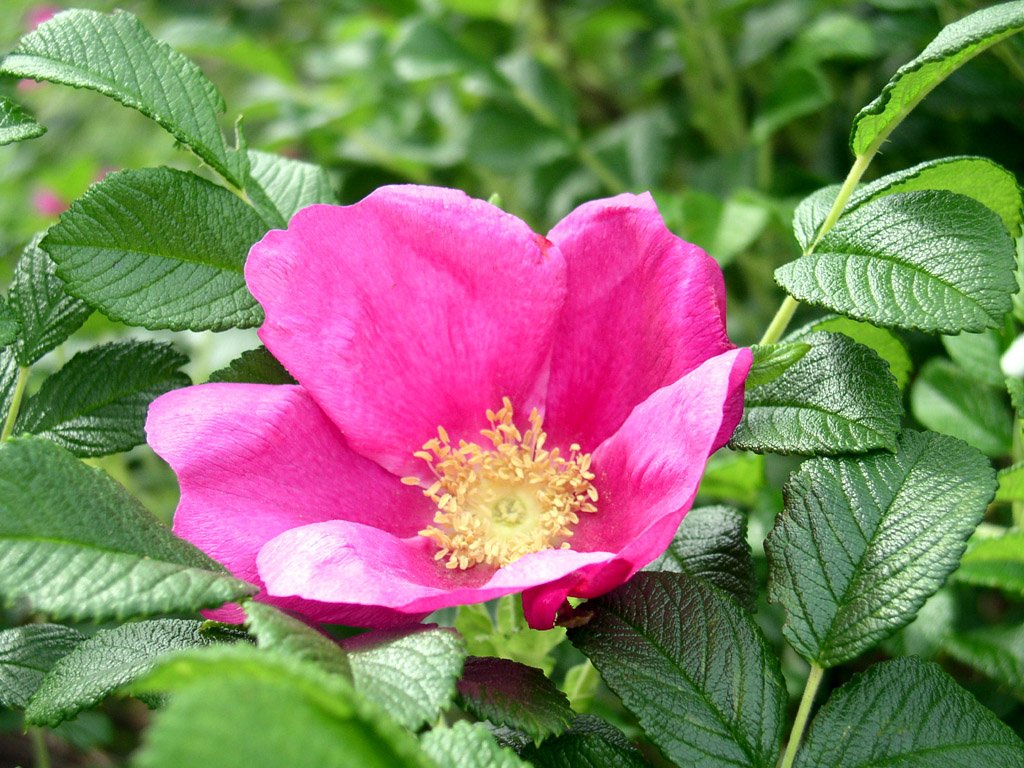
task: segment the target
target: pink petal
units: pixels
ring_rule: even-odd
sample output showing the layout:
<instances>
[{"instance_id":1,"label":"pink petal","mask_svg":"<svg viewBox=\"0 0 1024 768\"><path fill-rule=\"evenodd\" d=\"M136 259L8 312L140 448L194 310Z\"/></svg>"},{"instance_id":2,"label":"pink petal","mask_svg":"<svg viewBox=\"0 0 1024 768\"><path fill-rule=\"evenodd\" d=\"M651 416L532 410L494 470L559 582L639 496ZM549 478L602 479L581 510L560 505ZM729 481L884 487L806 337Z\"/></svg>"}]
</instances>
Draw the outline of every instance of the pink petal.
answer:
<instances>
[{"instance_id":1,"label":"pink petal","mask_svg":"<svg viewBox=\"0 0 1024 768\"><path fill-rule=\"evenodd\" d=\"M580 568L609 561L610 553L552 549L528 555L501 569L477 566L466 571L450 570L434 559L436 544L422 536L402 538L370 526L336 520L287 530L266 544L258 556L259 572L271 595L355 606L381 606L391 610L419 615L448 606L481 602L559 579Z\"/></svg>"},{"instance_id":2,"label":"pink petal","mask_svg":"<svg viewBox=\"0 0 1024 768\"><path fill-rule=\"evenodd\" d=\"M161 396L150 407L147 429L149 444L176 470L182 494L174 521L174 531L226 566L231 573L254 584L261 584L255 558L264 543L290 528L341 518L378 526L403 537L413 534L431 521L435 510L419 489L401 485L393 475L349 449L336 427L301 387L219 383L179 389ZM345 621L349 616L336 607L270 601L319 621ZM230 620L239 616L229 609L217 616Z\"/></svg>"},{"instance_id":3,"label":"pink petal","mask_svg":"<svg viewBox=\"0 0 1024 768\"><path fill-rule=\"evenodd\" d=\"M668 232L651 196L626 194L581 205L547 235L565 255L568 273L568 293L557 332L552 360L545 423L552 445L580 444L584 451L591 451L619 428L633 408L657 389L672 383L708 359L732 348L725 327L725 295L721 269L705 252Z\"/></svg>"},{"instance_id":4,"label":"pink petal","mask_svg":"<svg viewBox=\"0 0 1024 768\"><path fill-rule=\"evenodd\" d=\"M355 450L399 475L424 474L424 464L411 455L443 425L454 438L476 439L487 409L500 407L502 396L510 397L519 412L542 403L554 325L564 297L564 262L559 252L517 218L457 191L430 187L383 187L352 207L312 206L295 215L287 230L271 232L252 248L246 268L248 285L267 313L259 336L337 424Z\"/></svg>"},{"instance_id":5,"label":"pink petal","mask_svg":"<svg viewBox=\"0 0 1024 768\"><path fill-rule=\"evenodd\" d=\"M568 596L596 597L621 584L665 550L694 499L708 457L728 439L735 427L742 409L743 385L752 360L749 349L736 349L711 359L675 383L656 391L630 414L623 425L594 452L593 465L600 497L597 513L583 516L569 541L575 550L616 553L610 562L586 567L555 583L537 587L524 592L524 611L531 627L550 628L557 610Z\"/></svg>"}]
</instances>

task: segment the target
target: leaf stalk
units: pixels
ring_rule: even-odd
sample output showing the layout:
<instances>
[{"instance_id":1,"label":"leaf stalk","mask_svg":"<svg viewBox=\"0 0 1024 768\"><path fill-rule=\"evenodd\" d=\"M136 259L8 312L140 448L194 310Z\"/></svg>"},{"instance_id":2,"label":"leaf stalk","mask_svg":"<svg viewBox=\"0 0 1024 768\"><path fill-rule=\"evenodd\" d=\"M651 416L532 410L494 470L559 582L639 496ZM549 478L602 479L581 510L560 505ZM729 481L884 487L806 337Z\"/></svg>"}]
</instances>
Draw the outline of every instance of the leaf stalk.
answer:
<instances>
[{"instance_id":1,"label":"leaf stalk","mask_svg":"<svg viewBox=\"0 0 1024 768\"><path fill-rule=\"evenodd\" d=\"M804 734L809 717L811 708L818 689L822 681L825 669L814 662L812 662L798 710L790 735L786 750L779 764L779 768L791 768Z\"/></svg>"}]
</instances>

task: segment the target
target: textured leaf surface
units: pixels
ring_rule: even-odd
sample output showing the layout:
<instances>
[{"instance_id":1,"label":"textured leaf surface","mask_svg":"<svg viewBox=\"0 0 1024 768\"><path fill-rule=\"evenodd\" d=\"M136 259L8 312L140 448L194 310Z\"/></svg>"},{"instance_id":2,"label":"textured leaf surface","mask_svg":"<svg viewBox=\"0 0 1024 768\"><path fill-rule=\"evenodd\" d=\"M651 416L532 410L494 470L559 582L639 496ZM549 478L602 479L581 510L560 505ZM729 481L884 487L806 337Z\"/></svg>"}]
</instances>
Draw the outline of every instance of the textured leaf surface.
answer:
<instances>
[{"instance_id":1,"label":"textured leaf surface","mask_svg":"<svg viewBox=\"0 0 1024 768\"><path fill-rule=\"evenodd\" d=\"M954 574L956 581L977 586L996 588L1024 598L1024 531L1014 530L995 538L973 541L962 559L960 566Z\"/></svg>"},{"instance_id":2,"label":"textured leaf surface","mask_svg":"<svg viewBox=\"0 0 1024 768\"><path fill-rule=\"evenodd\" d=\"M730 447L763 452L809 454L830 454L868 451L879 448L893 449L901 415L899 391L886 363L872 350L841 334L811 333L797 339L813 346L801 359L772 382L747 389L744 415L731 440Z\"/></svg>"},{"instance_id":3,"label":"textured leaf surface","mask_svg":"<svg viewBox=\"0 0 1024 768\"><path fill-rule=\"evenodd\" d=\"M351 680L352 676L346 653L339 644L306 624L265 603L250 601L244 606L249 630L257 639L260 648L290 656L316 664L327 672L339 674Z\"/></svg>"},{"instance_id":4,"label":"textured leaf surface","mask_svg":"<svg viewBox=\"0 0 1024 768\"><path fill-rule=\"evenodd\" d=\"M840 333L872 349L887 363L899 389L902 390L908 383L913 366L909 353L905 345L893 331L843 316L832 315L815 322L810 326L810 330Z\"/></svg>"},{"instance_id":5,"label":"textured leaf surface","mask_svg":"<svg viewBox=\"0 0 1024 768\"><path fill-rule=\"evenodd\" d=\"M10 345L18 338L21 328L20 321L8 304L3 298L0 298L0 347L5 347Z\"/></svg>"},{"instance_id":6,"label":"textured leaf surface","mask_svg":"<svg viewBox=\"0 0 1024 768\"><path fill-rule=\"evenodd\" d=\"M158 395L190 383L189 377L178 370L188 359L167 343L127 341L99 346L77 354L59 371L47 379L37 394L26 402L16 423L15 433L29 433L50 439L78 456L97 456L126 450L145 442L144 425L149 405Z\"/></svg>"},{"instance_id":7,"label":"textured leaf surface","mask_svg":"<svg viewBox=\"0 0 1024 768\"><path fill-rule=\"evenodd\" d=\"M37 122L17 104L4 97L0 97L0 146L41 136L46 131L45 127Z\"/></svg>"},{"instance_id":8,"label":"textured leaf surface","mask_svg":"<svg viewBox=\"0 0 1024 768\"><path fill-rule=\"evenodd\" d=\"M1024 765L1024 744L1013 732L936 665L910 657L880 663L859 674L832 695L813 720L805 743L797 755L796 768L875 768L881 766L898 766L902 768L976 768L983 766L1018 768Z\"/></svg>"},{"instance_id":9,"label":"textured leaf surface","mask_svg":"<svg viewBox=\"0 0 1024 768\"><path fill-rule=\"evenodd\" d=\"M222 97L194 63L165 44L154 39L133 15L120 10L108 15L93 11L78 9L59 14L23 38L16 49L0 63L0 74L48 81L99 92L151 118L237 187L242 187L245 175L245 155L228 148L218 123L218 116L226 109Z\"/></svg>"},{"instance_id":10,"label":"textured leaf surface","mask_svg":"<svg viewBox=\"0 0 1024 768\"><path fill-rule=\"evenodd\" d=\"M0 631L0 706L12 708L23 709L38 688L44 677L57 661L74 649L83 639L79 632L69 627L53 624L31 624L20 627Z\"/></svg>"},{"instance_id":11,"label":"textured leaf surface","mask_svg":"<svg viewBox=\"0 0 1024 768\"><path fill-rule=\"evenodd\" d=\"M752 555L746 536L746 520L739 512L727 506L712 506L692 509L683 520L676 535L664 554L649 566L646 570L677 572L699 577L725 590L744 607L753 610L756 595Z\"/></svg>"},{"instance_id":12,"label":"textured leaf surface","mask_svg":"<svg viewBox=\"0 0 1024 768\"><path fill-rule=\"evenodd\" d=\"M276 217L274 226L283 228L294 213L306 206L319 203L337 204L337 198L330 179L324 169L316 165L264 152L249 151L249 157L251 165L249 190L252 197L252 186L255 185L270 204Z\"/></svg>"},{"instance_id":13,"label":"textured leaf surface","mask_svg":"<svg viewBox=\"0 0 1024 768\"><path fill-rule=\"evenodd\" d=\"M229 382L275 384L297 384L295 380L286 370L281 363L274 358L266 348L261 346L255 349L245 351L226 367L211 374L209 381L214 382Z\"/></svg>"},{"instance_id":14,"label":"textured leaf surface","mask_svg":"<svg viewBox=\"0 0 1024 768\"><path fill-rule=\"evenodd\" d=\"M998 325L1011 306L1011 294L1016 290L1014 246L998 215L971 198L944 191L922 191L890 195L873 200L844 216L822 239L814 252L780 267L775 273L776 281L794 297L852 317L882 325L952 333L981 330Z\"/></svg>"},{"instance_id":15,"label":"textured leaf surface","mask_svg":"<svg viewBox=\"0 0 1024 768\"><path fill-rule=\"evenodd\" d=\"M507 748L499 746L484 724L460 721L447 728L435 728L422 736L422 748L438 765L447 768L528 768L531 764L523 761Z\"/></svg>"},{"instance_id":16,"label":"textured leaf surface","mask_svg":"<svg viewBox=\"0 0 1024 768\"><path fill-rule=\"evenodd\" d=\"M982 9L944 28L919 56L898 69L877 98L862 109L854 119L850 142L851 150L857 155L863 155L882 139L934 88L961 65L990 46L1024 28L1024 2L1018 0Z\"/></svg>"},{"instance_id":17,"label":"textured leaf surface","mask_svg":"<svg viewBox=\"0 0 1024 768\"><path fill-rule=\"evenodd\" d=\"M677 765L724 766L774 766L782 736L785 690L778 664L749 615L722 592L699 579L676 573L640 573L625 585L603 597L586 603L585 610L594 614L587 625L569 631L569 639L590 658L610 688L637 717L645 733Z\"/></svg>"},{"instance_id":18,"label":"textured leaf surface","mask_svg":"<svg viewBox=\"0 0 1024 768\"><path fill-rule=\"evenodd\" d=\"M16 347L16 357L20 365L29 365L64 341L68 336L80 327L92 312L92 308L83 301L68 294L62 280L57 277L54 264L46 252L38 248L38 238L25 248L16 265L9 293L9 306L21 325L21 337Z\"/></svg>"},{"instance_id":19,"label":"textured leaf surface","mask_svg":"<svg viewBox=\"0 0 1024 768\"><path fill-rule=\"evenodd\" d=\"M916 419L924 426L932 430L957 437L990 456L998 457L1009 453L1011 445L1013 416L1003 391L979 382L959 366L940 358L927 361L911 388L911 409Z\"/></svg>"},{"instance_id":20,"label":"textured leaf surface","mask_svg":"<svg viewBox=\"0 0 1024 768\"><path fill-rule=\"evenodd\" d=\"M830 185L817 190L802 200L794 211L793 226L794 234L802 249L806 250L813 242L821 225L826 218L837 197L840 190L840 185Z\"/></svg>"},{"instance_id":21,"label":"textured leaf surface","mask_svg":"<svg viewBox=\"0 0 1024 768\"><path fill-rule=\"evenodd\" d=\"M787 618L783 631L794 648L806 659L827 668L853 658L913 619L923 602L940 587L963 553L967 538L981 520L994 487L994 474L984 456L956 439L932 433L903 432L896 455L876 454L856 459L815 459L805 462L785 486L786 504L765 544L769 560L769 597L785 607Z\"/></svg>"},{"instance_id":22,"label":"textured leaf surface","mask_svg":"<svg viewBox=\"0 0 1024 768\"><path fill-rule=\"evenodd\" d=\"M65 450L43 439L25 438L0 444L0 595L7 599L26 598L34 609L53 616L99 620L214 607L252 593L254 588L229 576L219 565L161 525L123 488L99 470L87 467Z\"/></svg>"},{"instance_id":23,"label":"textured leaf surface","mask_svg":"<svg viewBox=\"0 0 1024 768\"><path fill-rule=\"evenodd\" d=\"M811 346L805 343L780 343L776 344L757 344L752 346L753 362L746 383L746 387L755 387L769 382L777 378L790 367L798 361L810 350Z\"/></svg>"},{"instance_id":24,"label":"textured leaf surface","mask_svg":"<svg viewBox=\"0 0 1024 768\"><path fill-rule=\"evenodd\" d=\"M998 683L1012 690L1018 698L1024 699L1024 625L990 627L950 635L943 640L943 650L961 662L981 671Z\"/></svg>"},{"instance_id":25,"label":"textured leaf surface","mask_svg":"<svg viewBox=\"0 0 1024 768\"><path fill-rule=\"evenodd\" d=\"M242 271L249 248L264 234L265 226L253 210L232 193L193 174L164 168L115 172L90 188L48 232L41 245L58 265L58 274L67 282L68 290L113 318L152 329L201 330L254 326L262 322L262 312L246 288Z\"/></svg>"},{"instance_id":26,"label":"textured leaf surface","mask_svg":"<svg viewBox=\"0 0 1024 768\"><path fill-rule=\"evenodd\" d=\"M619 768L643 768L648 765L640 753L618 729L597 717L582 715L577 717L569 729L559 736L545 740L541 746L527 745L521 756L526 759L536 768L604 768L612 766Z\"/></svg>"},{"instance_id":27,"label":"textured leaf surface","mask_svg":"<svg viewBox=\"0 0 1024 768\"><path fill-rule=\"evenodd\" d=\"M377 632L359 636L345 644L356 689L368 699L380 705L398 722L411 730L429 721L435 720L454 698L456 691L456 681L462 670L465 657L465 644L458 634L448 629L417 628L404 634L396 632Z\"/></svg>"},{"instance_id":28,"label":"textured leaf surface","mask_svg":"<svg viewBox=\"0 0 1024 768\"><path fill-rule=\"evenodd\" d=\"M203 622L191 620L159 619L125 624L114 629L101 631L83 642L57 662L46 676L26 709L26 722L37 725L54 726L91 707L116 690L148 673L162 656L183 649L208 645L214 642L202 632Z\"/></svg>"},{"instance_id":29,"label":"textured leaf surface","mask_svg":"<svg viewBox=\"0 0 1024 768\"><path fill-rule=\"evenodd\" d=\"M149 677L133 686L137 692L172 692L167 706L148 730L134 764L142 768L181 768L185 766L215 766L229 768L436 768L423 754L413 736L393 723L380 709L367 705L341 676L324 674L317 666L240 644L184 653L161 664Z\"/></svg>"},{"instance_id":30,"label":"textured leaf surface","mask_svg":"<svg viewBox=\"0 0 1024 768\"><path fill-rule=\"evenodd\" d=\"M537 741L564 731L574 717L567 698L541 670L502 658L486 657L471 657L466 659L462 677L458 683L457 688L462 706L477 718L489 720L497 725L505 725L520 731Z\"/></svg>"}]
</instances>

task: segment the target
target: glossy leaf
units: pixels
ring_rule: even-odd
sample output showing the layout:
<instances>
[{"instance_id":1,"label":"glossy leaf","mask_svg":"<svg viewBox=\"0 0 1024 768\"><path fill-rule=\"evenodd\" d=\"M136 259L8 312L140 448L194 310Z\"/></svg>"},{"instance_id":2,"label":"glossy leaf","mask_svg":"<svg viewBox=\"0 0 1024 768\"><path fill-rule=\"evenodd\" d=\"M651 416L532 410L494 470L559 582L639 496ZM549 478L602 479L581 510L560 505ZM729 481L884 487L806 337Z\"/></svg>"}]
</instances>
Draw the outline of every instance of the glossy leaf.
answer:
<instances>
[{"instance_id":1,"label":"glossy leaf","mask_svg":"<svg viewBox=\"0 0 1024 768\"><path fill-rule=\"evenodd\" d=\"M274 358L266 348L261 346L255 349L245 351L226 367L212 373L208 379L212 382L228 382L274 384L294 384L298 382L287 372L281 363Z\"/></svg>"},{"instance_id":2,"label":"glossy leaf","mask_svg":"<svg viewBox=\"0 0 1024 768\"><path fill-rule=\"evenodd\" d=\"M893 331L843 316L832 315L812 323L810 329L814 331L824 331L842 334L872 349L887 363L899 389L902 390L908 383L913 366L909 353L905 345Z\"/></svg>"},{"instance_id":3,"label":"glossy leaf","mask_svg":"<svg viewBox=\"0 0 1024 768\"><path fill-rule=\"evenodd\" d=\"M0 146L38 137L46 132L46 128L29 115L21 106L5 97L0 97Z\"/></svg>"},{"instance_id":4,"label":"glossy leaf","mask_svg":"<svg viewBox=\"0 0 1024 768\"><path fill-rule=\"evenodd\" d=\"M432 758L438 766L446 768L531 768L531 764L521 760L508 748L499 746L484 724L459 721L448 727L435 728L422 736L422 745L424 752Z\"/></svg>"},{"instance_id":5,"label":"glossy leaf","mask_svg":"<svg viewBox=\"0 0 1024 768\"><path fill-rule=\"evenodd\" d=\"M0 631L0 706L9 708L24 709L47 673L57 661L72 651L83 639L82 635L74 628L53 624L30 624Z\"/></svg>"},{"instance_id":6,"label":"glossy leaf","mask_svg":"<svg viewBox=\"0 0 1024 768\"><path fill-rule=\"evenodd\" d=\"M520 755L536 768L606 768L612 766L619 768L644 768L648 765L641 754L617 728L594 716L579 715L567 731L556 737L547 739L539 746L528 745Z\"/></svg>"},{"instance_id":7,"label":"glossy leaf","mask_svg":"<svg viewBox=\"0 0 1024 768\"><path fill-rule=\"evenodd\" d=\"M756 344L751 347L753 362L745 386L749 388L760 386L778 378L789 368L802 358L811 348L810 344L795 342L772 344Z\"/></svg>"}]
</instances>

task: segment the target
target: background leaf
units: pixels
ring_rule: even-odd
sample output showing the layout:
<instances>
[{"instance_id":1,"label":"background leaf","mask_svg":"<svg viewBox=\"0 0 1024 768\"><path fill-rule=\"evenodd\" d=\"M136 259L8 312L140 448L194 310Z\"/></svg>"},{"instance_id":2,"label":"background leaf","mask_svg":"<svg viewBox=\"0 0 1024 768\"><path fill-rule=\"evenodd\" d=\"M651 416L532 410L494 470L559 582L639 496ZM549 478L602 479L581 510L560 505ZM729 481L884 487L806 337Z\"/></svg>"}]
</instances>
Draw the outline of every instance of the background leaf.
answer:
<instances>
[{"instance_id":1,"label":"background leaf","mask_svg":"<svg viewBox=\"0 0 1024 768\"><path fill-rule=\"evenodd\" d=\"M353 677L346 653L338 643L306 624L265 603L249 600L244 608L250 633L256 637L260 648L290 656L315 664L327 672L341 675L350 681Z\"/></svg>"},{"instance_id":2,"label":"background leaf","mask_svg":"<svg viewBox=\"0 0 1024 768\"><path fill-rule=\"evenodd\" d=\"M38 137L46 132L46 128L33 119L30 115L25 112L21 106L5 97L0 96L0 146Z\"/></svg>"},{"instance_id":3,"label":"background leaf","mask_svg":"<svg viewBox=\"0 0 1024 768\"><path fill-rule=\"evenodd\" d=\"M1019 698L1024 699L1024 625L985 627L961 633L952 633L943 639L942 649L959 661L981 671L999 684L1008 688Z\"/></svg>"},{"instance_id":4,"label":"background leaf","mask_svg":"<svg viewBox=\"0 0 1024 768\"><path fill-rule=\"evenodd\" d=\"M70 652L84 639L74 628L53 624L31 624L0 631L0 706L19 709L24 709L32 695L36 691L46 674L57 661Z\"/></svg>"},{"instance_id":5,"label":"background leaf","mask_svg":"<svg viewBox=\"0 0 1024 768\"><path fill-rule=\"evenodd\" d=\"M959 582L973 585L1000 589L1024 599L1024 531L1011 530L998 537L985 539L977 539L971 542L961 561L960 566L954 574L954 579Z\"/></svg>"}]
</instances>

